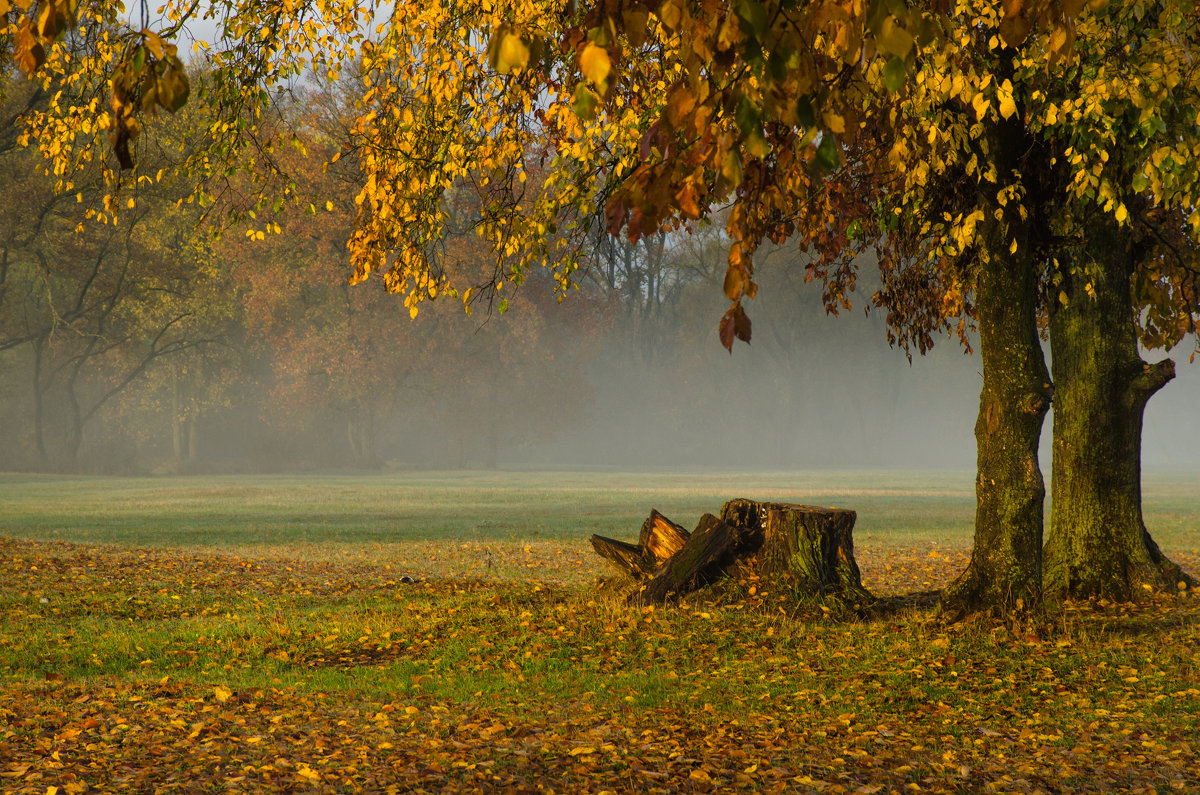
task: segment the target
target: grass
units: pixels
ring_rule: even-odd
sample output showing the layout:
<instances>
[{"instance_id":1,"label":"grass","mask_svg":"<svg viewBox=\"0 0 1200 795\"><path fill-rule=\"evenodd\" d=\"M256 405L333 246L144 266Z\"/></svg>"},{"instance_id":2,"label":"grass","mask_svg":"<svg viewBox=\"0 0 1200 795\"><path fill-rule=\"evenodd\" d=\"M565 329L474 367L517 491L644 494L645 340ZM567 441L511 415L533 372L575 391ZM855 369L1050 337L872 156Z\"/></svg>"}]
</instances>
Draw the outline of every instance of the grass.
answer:
<instances>
[{"instance_id":1,"label":"grass","mask_svg":"<svg viewBox=\"0 0 1200 795\"><path fill-rule=\"evenodd\" d=\"M523 474L119 480L0 477L0 589L0 792L301 790L382 791L496 790L615 791L1186 791L1200 790L1200 662L1200 599L1162 599L1132 606L1078 604L1034 626L976 622L946 628L920 609L849 624L794 610L767 592L735 604L696 600L668 609L631 609L589 583L603 570L585 545L592 531L630 539L652 505L688 524L732 495L819 502L858 509L857 550L868 587L887 594L940 586L960 570L969 553L970 475L885 473L720 475ZM1147 516L1163 548L1195 572L1200 568L1200 488L1183 475L1147 479Z\"/></svg>"},{"instance_id":2,"label":"grass","mask_svg":"<svg viewBox=\"0 0 1200 795\"><path fill-rule=\"evenodd\" d=\"M497 473L414 473L367 475L110 479L0 476L0 533L47 538L61 537L109 543L223 546L342 542L387 542L451 538L501 540L540 538L575 539L593 532L623 534L640 525L651 505L688 523L734 496L825 503L851 497L860 512L859 530L932 534L970 531L972 497L970 473L864 473L646 474L501 472ZM921 509L913 514L914 499Z\"/></svg>"}]
</instances>

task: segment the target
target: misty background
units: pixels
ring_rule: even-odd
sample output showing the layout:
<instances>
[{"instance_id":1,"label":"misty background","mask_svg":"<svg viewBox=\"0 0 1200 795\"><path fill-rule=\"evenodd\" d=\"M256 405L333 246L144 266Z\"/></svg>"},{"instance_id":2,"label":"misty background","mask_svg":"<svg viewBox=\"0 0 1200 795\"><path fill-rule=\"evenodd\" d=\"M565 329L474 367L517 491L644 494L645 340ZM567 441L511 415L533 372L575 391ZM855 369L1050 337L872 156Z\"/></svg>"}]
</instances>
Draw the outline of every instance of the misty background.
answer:
<instances>
[{"instance_id":1,"label":"misty background","mask_svg":"<svg viewBox=\"0 0 1200 795\"><path fill-rule=\"evenodd\" d=\"M754 340L727 353L716 338L728 244L714 225L630 243L600 234L582 242L585 267L561 303L547 274L535 272L466 315L459 300L444 297L423 305L416 318L374 278L351 288L345 244L353 224L358 173L352 156L321 168L344 145L345 87L308 89L287 121L307 137L308 156L283 151L277 159L309 202L276 207L270 217L276 233L263 235L261 219L210 237L204 223L225 210L187 203L192 186L166 182L139 186L120 222L78 224L84 209L102 207L104 176L95 168L73 175L75 193L58 191L34 152L18 145L16 115L45 101L35 85L12 84L0 109L0 337L0 470L110 474L258 472L345 469L552 468L760 470L874 468L974 468L973 430L981 381L978 359L949 338L911 361L887 344L882 313L863 313L872 289L873 265L863 262L853 308L827 316L817 285L804 282L808 258L796 243L757 252L758 299L748 302ZM1188 365L1191 339L1175 350L1179 376L1150 401L1144 420L1144 465L1151 469L1200 469L1200 363ZM194 150L204 129L205 107L197 101L139 137L139 166L147 173L175 165ZM487 281L492 272L486 249L466 224L449 234L438 263L467 284ZM225 185L231 203L252 195L255 185ZM1049 419L1043 441L1043 466L1049 472Z\"/></svg>"}]
</instances>

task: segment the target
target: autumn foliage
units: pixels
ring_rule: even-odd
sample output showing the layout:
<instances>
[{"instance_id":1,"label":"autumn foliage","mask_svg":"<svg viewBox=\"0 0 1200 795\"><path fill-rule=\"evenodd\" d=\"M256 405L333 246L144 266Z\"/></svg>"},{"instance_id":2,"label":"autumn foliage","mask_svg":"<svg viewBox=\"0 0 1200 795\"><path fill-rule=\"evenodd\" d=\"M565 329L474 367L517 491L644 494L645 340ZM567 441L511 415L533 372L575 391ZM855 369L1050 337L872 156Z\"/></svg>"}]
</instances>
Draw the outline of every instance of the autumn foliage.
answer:
<instances>
[{"instance_id":1,"label":"autumn foliage","mask_svg":"<svg viewBox=\"0 0 1200 795\"><path fill-rule=\"evenodd\" d=\"M754 336L746 303L759 293L754 260L765 244L795 239L815 256L808 277L821 282L828 309L848 308L865 249L877 254L880 286L868 300L886 313L889 339L924 353L943 331L978 345L984 380L978 420L977 555L947 599L953 614L1031 609L1041 603L1044 487L1037 444L1055 392L1039 336L1048 323L1052 347L1105 357L1097 371L1069 367L1054 375L1082 424L1055 428L1062 478L1094 469L1125 485L1117 505L1087 498L1098 486L1057 492L1081 519L1066 534L1118 512L1128 555L1154 558L1136 506L1141 416L1148 398L1169 380L1165 364L1140 380L1137 342L1170 347L1194 330L1199 309L1193 251L1200 236L1194 157L1200 84L1191 68L1197 14L1191 4L964 0L922 3L639 0L599 4L396 4L373 26L373 6L348 0L319 0L286 7L258 1L206 13L221 25L222 45L203 47L211 115L201 126L202 144L172 170L197 180L201 204L242 169L253 205L225 204L257 236L277 230L288 205L305 205L304 187L290 177L285 150L315 143L271 113L300 77L352 81L359 90L344 107L342 131L324 154L329 167L350 159L359 172L346 246L354 283L378 276L416 318L422 304L442 296L507 308L503 291L545 275L559 297L579 285L595 229L637 240L721 219L727 253L718 339L727 349ZM144 119L183 107L190 91L173 44L196 7L168 2L156 21L143 9L139 25L122 25L102 6L37 0L3 5L18 65L48 87L62 86L45 108L27 115L23 138L39 147L64 191L78 168L97 162L106 130L120 169L106 171L103 202L83 215L111 223L123 209L118 194L153 178L129 151ZM1096 571L1084 554L1072 559L1069 594L1137 594L1142 585L1170 589L1174 570L1165 562L1156 576L1129 578L1123 557ZM1131 429L1122 442L1086 435L1115 398L1125 408L1111 425ZM1092 241L1106 238L1127 255L1107 263ZM1109 309L1103 318L1075 324L1089 302ZM469 252L467 268L445 253L452 246ZM1108 399L1086 387L1112 381ZM1120 352L1101 345L1119 332Z\"/></svg>"}]
</instances>

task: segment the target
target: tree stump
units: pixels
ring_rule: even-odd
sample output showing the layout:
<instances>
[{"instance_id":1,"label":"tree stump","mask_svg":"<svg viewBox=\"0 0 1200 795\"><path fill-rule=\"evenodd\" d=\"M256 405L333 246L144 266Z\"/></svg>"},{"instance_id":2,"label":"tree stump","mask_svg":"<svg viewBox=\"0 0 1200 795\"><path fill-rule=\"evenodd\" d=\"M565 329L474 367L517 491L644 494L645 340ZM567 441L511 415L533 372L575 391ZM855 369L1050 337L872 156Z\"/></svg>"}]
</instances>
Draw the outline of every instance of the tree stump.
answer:
<instances>
[{"instance_id":1,"label":"tree stump","mask_svg":"<svg viewBox=\"0 0 1200 795\"><path fill-rule=\"evenodd\" d=\"M746 499L736 499L724 504L719 517L706 514L691 534L655 510L643 525L637 545L593 535L591 541L597 552L643 585L630 599L657 602L687 594L727 574L750 570L761 580L777 583L800 596L831 597L860 606L874 599L862 585L859 569L854 558L852 532L857 513L851 510L794 504L757 502Z\"/></svg>"},{"instance_id":2,"label":"tree stump","mask_svg":"<svg viewBox=\"0 0 1200 795\"><path fill-rule=\"evenodd\" d=\"M757 554L759 579L784 581L804 593L815 595L831 595L857 602L872 601L873 597L862 585L860 571L854 556L852 533L857 514L853 510L784 503L761 503L743 499L736 499L724 504L721 516L725 521L747 528L747 532L760 540Z\"/></svg>"},{"instance_id":3,"label":"tree stump","mask_svg":"<svg viewBox=\"0 0 1200 795\"><path fill-rule=\"evenodd\" d=\"M600 555L614 564L620 569L636 579L640 579L653 573L657 566L655 559L642 546L594 535L589 539L595 551Z\"/></svg>"}]
</instances>

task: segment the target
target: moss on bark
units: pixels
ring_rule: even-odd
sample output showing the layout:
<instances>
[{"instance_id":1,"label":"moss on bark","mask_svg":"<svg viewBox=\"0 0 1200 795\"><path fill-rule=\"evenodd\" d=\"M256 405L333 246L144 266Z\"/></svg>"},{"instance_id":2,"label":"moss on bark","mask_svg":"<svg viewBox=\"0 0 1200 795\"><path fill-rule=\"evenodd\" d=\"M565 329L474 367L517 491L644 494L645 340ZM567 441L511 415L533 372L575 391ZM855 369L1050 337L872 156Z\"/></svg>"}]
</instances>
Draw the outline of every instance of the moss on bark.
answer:
<instances>
[{"instance_id":1,"label":"moss on bark","mask_svg":"<svg viewBox=\"0 0 1200 795\"><path fill-rule=\"evenodd\" d=\"M983 378L979 413L975 429L977 444L977 506L972 557L967 568L943 594L943 609L953 621L975 612L1014 613L1040 606L1044 484L1038 461L1039 437L1051 397L1050 381L1037 331L1037 273L1030 219L1010 205L1002 208L995 203L996 184L981 183L978 199L986 215L981 223L982 244L977 265L976 299ZM987 140L1000 180L1020 181L1023 160L1032 148L1017 117L994 126Z\"/></svg>"},{"instance_id":2,"label":"moss on bark","mask_svg":"<svg viewBox=\"0 0 1200 795\"><path fill-rule=\"evenodd\" d=\"M1138 254L1129 233L1102 219L1089 226L1089 258L1069 271L1060 287L1064 301L1055 301L1050 318L1051 355L1055 387L1051 528L1044 552L1044 581L1047 595L1054 598L1101 598L1123 602L1156 591L1175 590L1178 583L1195 584L1186 574L1162 554L1144 526L1141 506L1140 467L1143 414L1148 399L1174 377L1174 364L1168 359L1150 366L1139 355L1129 287Z\"/></svg>"}]
</instances>

